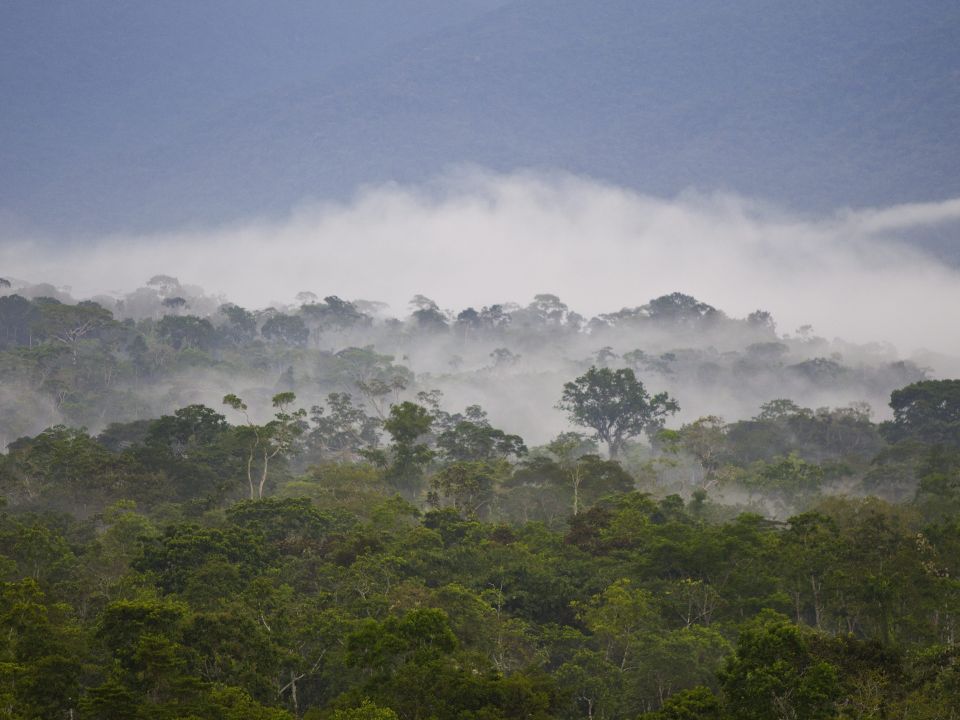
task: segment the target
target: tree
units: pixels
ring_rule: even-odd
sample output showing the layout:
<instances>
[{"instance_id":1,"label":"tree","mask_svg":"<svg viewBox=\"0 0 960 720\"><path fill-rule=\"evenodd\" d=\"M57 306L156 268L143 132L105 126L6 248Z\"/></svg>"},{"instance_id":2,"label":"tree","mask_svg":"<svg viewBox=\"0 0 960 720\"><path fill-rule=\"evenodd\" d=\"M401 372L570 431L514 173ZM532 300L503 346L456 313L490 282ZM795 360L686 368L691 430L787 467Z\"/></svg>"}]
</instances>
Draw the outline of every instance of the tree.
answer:
<instances>
[{"instance_id":1,"label":"tree","mask_svg":"<svg viewBox=\"0 0 960 720\"><path fill-rule=\"evenodd\" d=\"M145 442L166 447L173 456L178 458L187 457L197 448L214 442L229 427L224 416L201 404L195 404L176 410L173 416L164 416L151 423L144 438Z\"/></svg>"},{"instance_id":2,"label":"tree","mask_svg":"<svg viewBox=\"0 0 960 720\"><path fill-rule=\"evenodd\" d=\"M336 296L326 296L323 302L318 302L316 296L312 293L299 293L296 298L301 301L301 313L310 330L313 343L318 346L322 333L329 331L340 331L355 327L369 327L372 323L372 317L357 308L356 304L342 299Z\"/></svg>"},{"instance_id":3,"label":"tree","mask_svg":"<svg viewBox=\"0 0 960 720\"><path fill-rule=\"evenodd\" d=\"M642 308L650 319L658 323L678 325L695 326L704 321L711 321L724 317L722 312L711 306L683 293L675 292L668 295L661 296L650 301Z\"/></svg>"},{"instance_id":4,"label":"tree","mask_svg":"<svg viewBox=\"0 0 960 720\"><path fill-rule=\"evenodd\" d=\"M809 592L809 605L812 611L812 623L818 630L822 629L825 609L824 581L834 570L838 562L838 547L840 543L836 526L831 518L814 512L808 512L790 518L788 528L780 537L781 556L784 567L781 573L794 600L796 623L803 621L804 598Z\"/></svg>"},{"instance_id":5,"label":"tree","mask_svg":"<svg viewBox=\"0 0 960 720\"><path fill-rule=\"evenodd\" d=\"M653 595L647 590L634 588L629 579L619 579L608 586L603 592L592 597L589 602L575 604L578 615L600 644L606 660L623 671L629 669L642 653L646 643L645 634L656 628L657 616Z\"/></svg>"},{"instance_id":6,"label":"tree","mask_svg":"<svg viewBox=\"0 0 960 720\"><path fill-rule=\"evenodd\" d=\"M173 297L169 297L162 300L161 305L165 308L173 310L176 314L190 306L186 299L180 296L175 296Z\"/></svg>"},{"instance_id":7,"label":"tree","mask_svg":"<svg viewBox=\"0 0 960 720\"><path fill-rule=\"evenodd\" d=\"M248 448L246 469L251 499L262 498L268 475L269 464L272 459L291 452L297 439L303 434L305 427L304 419L306 412L302 409L292 411L288 409L297 398L293 392L283 392L272 397L272 406L277 409L273 420L262 426L253 422L248 413L248 407L240 398L233 394L226 395L223 399L223 403L243 414L247 422L243 429L243 434ZM259 478L255 483L253 468L258 459L261 465Z\"/></svg>"},{"instance_id":8,"label":"tree","mask_svg":"<svg viewBox=\"0 0 960 720\"><path fill-rule=\"evenodd\" d=\"M547 450L554 455L567 480L567 484L572 492L572 513L575 517L579 512L581 505L581 488L584 478L582 458L595 452L596 444L579 433L566 432L560 434L547 446Z\"/></svg>"},{"instance_id":9,"label":"tree","mask_svg":"<svg viewBox=\"0 0 960 720\"><path fill-rule=\"evenodd\" d=\"M398 716L392 709L379 706L366 699L357 707L346 710L335 710L333 716L333 720L398 720Z\"/></svg>"},{"instance_id":10,"label":"tree","mask_svg":"<svg viewBox=\"0 0 960 720\"><path fill-rule=\"evenodd\" d=\"M790 455L759 465L755 476L747 480L748 485L761 490L766 494L789 504L798 503L805 504L819 493L824 477L824 470L819 466L805 461L792 452Z\"/></svg>"},{"instance_id":11,"label":"tree","mask_svg":"<svg viewBox=\"0 0 960 720\"><path fill-rule=\"evenodd\" d=\"M70 348L74 364L78 363L79 343L85 338L113 321L112 313L93 301L86 301L73 305L64 304L51 298L39 298L33 302L39 309L39 317L36 322L38 332L48 339L59 342Z\"/></svg>"},{"instance_id":12,"label":"tree","mask_svg":"<svg viewBox=\"0 0 960 720\"><path fill-rule=\"evenodd\" d=\"M509 465L502 461L458 461L445 466L431 478L429 500L432 505L440 507L442 499L450 502L457 511L467 518L484 518L489 515L490 507L494 500L496 486L509 475Z\"/></svg>"},{"instance_id":13,"label":"tree","mask_svg":"<svg viewBox=\"0 0 960 720\"><path fill-rule=\"evenodd\" d=\"M807 408L803 408L790 399L779 398L763 403L760 407L760 411L754 420L761 421L786 421L793 417L800 415L808 416L813 413Z\"/></svg>"},{"instance_id":14,"label":"tree","mask_svg":"<svg viewBox=\"0 0 960 720\"><path fill-rule=\"evenodd\" d=\"M429 298L418 294L411 299L410 305L416 308L412 313L411 317L417 330L427 333L434 333L445 332L448 328L446 316L435 302Z\"/></svg>"},{"instance_id":15,"label":"tree","mask_svg":"<svg viewBox=\"0 0 960 720\"><path fill-rule=\"evenodd\" d=\"M226 318L226 323L219 327L220 336L227 345L240 346L252 342L257 332L257 323L253 314L247 310L237 305L228 303L220 306L218 313Z\"/></svg>"},{"instance_id":16,"label":"tree","mask_svg":"<svg viewBox=\"0 0 960 720\"><path fill-rule=\"evenodd\" d=\"M775 336L776 332L776 324L771 313L767 311L758 309L747 316L746 321L751 328L755 329L764 334Z\"/></svg>"},{"instance_id":17,"label":"tree","mask_svg":"<svg viewBox=\"0 0 960 720\"><path fill-rule=\"evenodd\" d=\"M261 328L261 335L265 338L279 344L301 347L306 345L310 332L301 317L282 314L277 314L267 320Z\"/></svg>"},{"instance_id":18,"label":"tree","mask_svg":"<svg viewBox=\"0 0 960 720\"><path fill-rule=\"evenodd\" d=\"M429 432L433 422L433 417L426 408L408 401L392 406L389 415L384 422L384 429L390 434L393 441L390 448L391 459L386 472L387 481L398 490L412 496L419 491L423 480L423 470L433 457L433 451L421 440Z\"/></svg>"},{"instance_id":19,"label":"tree","mask_svg":"<svg viewBox=\"0 0 960 720\"><path fill-rule=\"evenodd\" d=\"M0 348L32 344L32 338L33 326L40 312L33 303L18 294L0 297Z\"/></svg>"},{"instance_id":20,"label":"tree","mask_svg":"<svg viewBox=\"0 0 960 720\"><path fill-rule=\"evenodd\" d=\"M323 456L331 455L346 458L356 455L365 447L376 447L378 440L378 430L381 424L380 420L367 415L361 407L355 406L349 393L332 393L327 396L326 407L316 405L311 408L311 422L314 426L307 438L308 446Z\"/></svg>"},{"instance_id":21,"label":"tree","mask_svg":"<svg viewBox=\"0 0 960 720\"><path fill-rule=\"evenodd\" d=\"M619 357L610 346L604 346L594 353L596 364L601 367L608 367Z\"/></svg>"},{"instance_id":22,"label":"tree","mask_svg":"<svg viewBox=\"0 0 960 720\"><path fill-rule=\"evenodd\" d=\"M208 319L190 315L182 316L166 315L156 325L157 336L170 344L174 349L179 350L188 348L209 349L214 343L216 331Z\"/></svg>"},{"instance_id":23,"label":"tree","mask_svg":"<svg viewBox=\"0 0 960 720\"><path fill-rule=\"evenodd\" d=\"M577 490L579 498L579 507L591 507L605 497L632 492L635 485L633 477L615 460L606 460L594 454L587 454L577 460L578 469L570 475L579 477L579 486Z\"/></svg>"},{"instance_id":24,"label":"tree","mask_svg":"<svg viewBox=\"0 0 960 720\"><path fill-rule=\"evenodd\" d=\"M664 707L668 696L679 690L705 689L715 684L717 671L731 651L730 645L719 631L699 625L667 631L660 629L645 635L643 651L637 662L636 678L633 683L633 696L645 707ZM706 709L710 707L710 700L704 697Z\"/></svg>"},{"instance_id":25,"label":"tree","mask_svg":"<svg viewBox=\"0 0 960 720\"><path fill-rule=\"evenodd\" d=\"M510 367L516 365L521 356L504 347L500 347L493 350L490 355L494 363L493 367L499 369Z\"/></svg>"},{"instance_id":26,"label":"tree","mask_svg":"<svg viewBox=\"0 0 960 720\"><path fill-rule=\"evenodd\" d=\"M80 688L82 668L79 656L83 651L81 629L70 617L66 606L51 602L33 579L0 583L0 624L5 629L0 644L0 712L4 718L20 719L73 717Z\"/></svg>"},{"instance_id":27,"label":"tree","mask_svg":"<svg viewBox=\"0 0 960 720\"><path fill-rule=\"evenodd\" d=\"M123 483L123 463L82 430L58 425L48 429L33 438L22 438L10 444L8 453L0 464L0 489L15 504L56 506L62 504L78 514L97 504L103 492Z\"/></svg>"},{"instance_id":28,"label":"tree","mask_svg":"<svg viewBox=\"0 0 960 720\"><path fill-rule=\"evenodd\" d=\"M881 433L888 442L897 442L907 439L914 439L926 443L960 446L960 379L946 380L928 380L914 383L892 393L890 403L894 415L893 420L881 424Z\"/></svg>"},{"instance_id":29,"label":"tree","mask_svg":"<svg viewBox=\"0 0 960 720\"><path fill-rule=\"evenodd\" d=\"M663 706L659 711L642 715L642 720L723 720L722 704L719 698L707 687L700 686L686 690L683 690L672 695L664 702Z\"/></svg>"},{"instance_id":30,"label":"tree","mask_svg":"<svg viewBox=\"0 0 960 720\"><path fill-rule=\"evenodd\" d=\"M520 457L528 452L522 438L518 435L508 434L497 428L492 427L487 418L487 414L478 405L467 407L463 420L458 416L451 417L452 425L443 431L437 438L437 445L449 459L463 461L493 460L510 456Z\"/></svg>"},{"instance_id":31,"label":"tree","mask_svg":"<svg viewBox=\"0 0 960 720\"><path fill-rule=\"evenodd\" d=\"M816 657L811 650L813 632L794 625L786 618L770 610L765 610L741 631L735 655L721 672L721 681L728 709L733 717L749 720L781 720L785 719L824 720L835 717L834 711L840 692L837 667Z\"/></svg>"},{"instance_id":32,"label":"tree","mask_svg":"<svg viewBox=\"0 0 960 720\"><path fill-rule=\"evenodd\" d=\"M331 384L340 384L346 387L355 386L367 400L380 420L384 420L388 411L388 406L397 402L400 394L413 379L413 374L405 366L393 364L393 356L376 353L371 344L362 348L348 347L331 356L329 366L324 369L327 381Z\"/></svg>"},{"instance_id":33,"label":"tree","mask_svg":"<svg viewBox=\"0 0 960 720\"><path fill-rule=\"evenodd\" d=\"M564 320L569 310L568 306L560 300L558 296L551 294L539 294L534 296L534 299L527 308L527 311L537 317L541 324L546 325L560 325Z\"/></svg>"},{"instance_id":34,"label":"tree","mask_svg":"<svg viewBox=\"0 0 960 720\"><path fill-rule=\"evenodd\" d=\"M664 431L664 435L669 433L668 439L676 442L678 447L696 460L701 469L701 476L697 484L701 489L708 490L716 484L726 449L726 435L727 427L722 418L715 416L706 416L698 419L692 423L683 425L679 431Z\"/></svg>"},{"instance_id":35,"label":"tree","mask_svg":"<svg viewBox=\"0 0 960 720\"><path fill-rule=\"evenodd\" d=\"M579 425L592 428L600 441L607 443L611 459L617 458L627 440L644 432L650 435L662 428L666 417L679 410L679 404L664 392L651 396L629 368L614 369L591 367L585 374L565 384L561 400L557 407L567 412L571 421Z\"/></svg>"}]
</instances>

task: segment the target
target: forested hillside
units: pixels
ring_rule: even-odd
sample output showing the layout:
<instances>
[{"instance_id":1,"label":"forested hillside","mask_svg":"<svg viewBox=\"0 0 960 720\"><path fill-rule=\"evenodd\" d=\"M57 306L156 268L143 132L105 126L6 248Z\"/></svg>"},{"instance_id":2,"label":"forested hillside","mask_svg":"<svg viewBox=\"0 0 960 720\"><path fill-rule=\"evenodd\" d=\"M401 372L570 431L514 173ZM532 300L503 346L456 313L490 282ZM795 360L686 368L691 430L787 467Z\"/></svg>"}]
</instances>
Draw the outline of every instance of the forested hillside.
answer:
<instances>
[{"instance_id":1,"label":"forested hillside","mask_svg":"<svg viewBox=\"0 0 960 720\"><path fill-rule=\"evenodd\" d=\"M602 0L217 0L0 2L0 720L960 720L960 4L953 0Z\"/></svg>"},{"instance_id":2,"label":"forested hillside","mask_svg":"<svg viewBox=\"0 0 960 720\"><path fill-rule=\"evenodd\" d=\"M682 292L649 299L637 297L637 305L587 318L554 295L542 294L523 304L512 302L447 310L423 295L414 296L404 317L393 317L382 303L299 292L296 304L247 309L161 274L131 293L77 301L50 284L32 285L14 280L0 290L0 445L59 423L100 431L111 422L150 419L200 401L214 407L230 392L246 398L257 421L269 418L271 397L279 391L295 391L303 408L322 405L330 393L345 393L381 421L391 403L440 390L446 412L480 404L499 426L541 444L569 427L563 413L555 409L561 385L592 367L630 368L649 384L670 392L680 402L679 421L715 414L732 421L750 418L770 399L787 398L812 409L866 403L884 415L891 390L927 377L928 371L886 343L857 344L818 336L815 328L778 329L775 317L760 309L740 319Z\"/></svg>"},{"instance_id":3,"label":"forested hillside","mask_svg":"<svg viewBox=\"0 0 960 720\"><path fill-rule=\"evenodd\" d=\"M301 293L298 306L249 311L159 275L130 296L77 302L56 288L7 281L0 303L0 377L6 452L0 458L0 618L0 714L12 718L331 718L349 720L648 718L659 720L956 718L960 700L956 637L960 588L960 380L933 379L886 346L861 347L818 338L810 327L785 335L762 309L740 320L680 292L587 320L548 294L527 305L506 304L448 312L417 295L408 318L391 318L375 303Z\"/></svg>"}]
</instances>

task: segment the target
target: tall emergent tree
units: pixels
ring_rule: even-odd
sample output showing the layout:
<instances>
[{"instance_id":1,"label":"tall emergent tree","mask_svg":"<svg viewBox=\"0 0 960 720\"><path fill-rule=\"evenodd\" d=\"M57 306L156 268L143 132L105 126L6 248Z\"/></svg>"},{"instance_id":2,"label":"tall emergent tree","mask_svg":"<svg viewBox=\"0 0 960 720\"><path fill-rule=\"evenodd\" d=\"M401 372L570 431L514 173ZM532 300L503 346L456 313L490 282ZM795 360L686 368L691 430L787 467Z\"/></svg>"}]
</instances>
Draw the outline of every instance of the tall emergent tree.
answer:
<instances>
[{"instance_id":1,"label":"tall emergent tree","mask_svg":"<svg viewBox=\"0 0 960 720\"><path fill-rule=\"evenodd\" d=\"M960 379L928 380L913 383L892 393L890 403L894 415L893 420L882 424L879 430L887 441L893 443L908 439L917 440L925 443L960 446Z\"/></svg>"},{"instance_id":2,"label":"tall emergent tree","mask_svg":"<svg viewBox=\"0 0 960 720\"><path fill-rule=\"evenodd\" d=\"M426 408L408 401L391 406L389 415L383 424L384 428L390 435L393 441L390 447L390 461L386 469L386 480L395 488L412 499L420 491L424 474L424 468L433 457L434 453L423 440L433 424L433 417Z\"/></svg>"},{"instance_id":3,"label":"tall emergent tree","mask_svg":"<svg viewBox=\"0 0 960 720\"><path fill-rule=\"evenodd\" d=\"M273 407L277 409L273 419L264 425L259 425L253 422L248 413L248 407L244 401L234 394L228 394L223 399L223 403L244 415L247 424L237 427L247 447L247 457L246 468L251 500L262 499L267 480L270 461L278 456L289 454L293 450L295 442L304 432L306 411L302 409L292 410L288 409L297 400L293 392L282 392L272 398ZM260 463L260 479L254 479L254 467L256 462Z\"/></svg>"},{"instance_id":4,"label":"tall emergent tree","mask_svg":"<svg viewBox=\"0 0 960 720\"><path fill-rule=\"evenodd\" d=\"M630 368L612 369L593 366L583 375L565 384L558 408L567 412L571 421L579 425L593 429L597 439L607 443L611 459L617 458L627 440L644 432L649 435L661 429L667 416L679 410L679 405L665 391L651 396Z\"/></svg>"}]
</instances>

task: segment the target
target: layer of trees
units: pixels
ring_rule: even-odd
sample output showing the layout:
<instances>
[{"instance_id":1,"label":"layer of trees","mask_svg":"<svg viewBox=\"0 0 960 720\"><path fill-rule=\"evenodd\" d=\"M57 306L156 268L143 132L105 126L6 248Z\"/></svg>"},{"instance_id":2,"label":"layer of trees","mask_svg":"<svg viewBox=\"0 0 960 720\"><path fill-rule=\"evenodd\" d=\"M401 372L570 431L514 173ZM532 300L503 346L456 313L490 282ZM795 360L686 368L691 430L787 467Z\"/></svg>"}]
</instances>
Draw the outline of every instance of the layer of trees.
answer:
<instances>
[{"instance_id":1,"label":"layer of trees","mask_svg":"<svg viewBox=\"0 0 960 720\"><path fill-rule=\"evenodd\" d=\"M481 397L502 419L518 413L528 395L556 403L555 388L595 367L621 375L629 369L652 387L651 410L660 410L657 393L667 391L690 409L742 417L772 397L789 397L814 407L860 399L883 405L891 391L927 377L922 369L901 359L887 346L856 346L817 337L809 327L781 335L769 314L759 310L740 320L680 292L656 298L643 305L586 319L553 295L538 295L527 305L508 303L454 311L442 310L430 297L414 296L407 317L388 317L382 304L300 292L294 305L248 310L162 275L122 298L104 296L78 302L50 285L0 287L0 446L58 423L100 430L111 422L149 419L198 401L216 407L224 394L235 393L254 407L266 409L277 392L294 391L308 409L332 393L348 393L381 421L391 405L439 387L463 397ZM530 434L534 421L527 420L510 431ZM716 397L721 406L707 407L706 398ZM611 448L618 453L621 444L614 436ZM563 423L556 412L552 424Z\"/></svg>"},{"instance_id":2,"label":"layer of trees","mask_svg":"<svg viewBox=\"0 0 960 720\"><path fill-rule=\"evenodd\" d=\"M418 295L405 319L387 318L378 304L302 293L296 306L251 312L159 275L134 294L77 303L54 288L2 288L0 313L0 591L0 716L18 719L178 718L388 720L549 718L601 720L950 719L960 706L957 623L960 606L960 380L935 380L886 351L826 343L807 328L781 337L767 312L737 319L679 292L588 321L553 296L451 313ZM452 403L472 390L485 398L519 392L517 407L542 396L525 425L488 405ZM734 392L759 399L748 413L691 415L688 404ZM877 423L864 399L889 398L890 419ZM829 407L806 400L845 397Z\"/></svg>"},{"instance_id":3,"label":"layer of trees","mask_svg":"<svg viewBox=\"0 0 960 720\"><path fill-rule=\"evenodd\" d=\"M9 718L335 718L339 720L455 718L847 719L955 717L960 703L957 626L960 603L960 441L952 426L960 408L955 381L921 381L892 393L893 420L876 425L864 407L810 411L786 399L767 402L751 420L728 423L713 416L665 429L676 401L649 390L633 375L592 368L556 393L581 427L535 447L493 425L478 405L450 413L437 391L388 405L383 418L355 397L336 393L307 413L291 391L276 394L259 423L243 399L228 393L221 410L194 403L158 419L111 424L98 435L61 425L15 441L0 459L0 485L6 504L0 519L0 709ZM623 428L617 460L600 452L610 426ZM869 487L898 487L899 503L870 496Z\"/></svg>"}]
</instances>

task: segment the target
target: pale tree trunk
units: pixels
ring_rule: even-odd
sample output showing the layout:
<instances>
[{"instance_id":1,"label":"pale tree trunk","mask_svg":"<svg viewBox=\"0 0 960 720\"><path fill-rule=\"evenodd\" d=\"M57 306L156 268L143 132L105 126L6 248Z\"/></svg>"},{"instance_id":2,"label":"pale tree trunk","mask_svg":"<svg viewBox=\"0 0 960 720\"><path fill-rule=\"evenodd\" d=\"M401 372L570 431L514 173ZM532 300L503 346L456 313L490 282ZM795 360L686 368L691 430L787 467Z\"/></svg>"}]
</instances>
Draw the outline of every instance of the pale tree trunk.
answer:
<instances>
[{"instance_id":1,"label":"pale tree trunk","mask_svg":"<svg viewBox=\"0 0 960 720\"><path fill-rule=\"evenodd\" d=\"M293 670L291 670L291 680L290 684L291 690L291 702L295 718L299 718L300 716L297 692L297 678Z\"/></svg>"},{"instance_id":2,"label":"pale tree trunk","mask_svg":"<svg viewBox=\"0 0 960 720\"><path fill-rule=\"evenodd\" d=\"M267 480L270 455L264 450L263 459L263 466L258 488L258 499L262 499L264 487Z\"/></svg>"},{"instance_id":3,"label":"pale tree trunk","mask_svg":"<svg viewBox=\"0 0 960 720\"><path fill-rule=\"evenodd\" d=\"M254 455L252 450L248 456L247 465L247 473L250 495L250 499L252 500L256 499L255 494L255 488L252 475L252 466Z\"/></svg>"},{"instance_id":4,"label":"pale tree trunk","mask_svg":"<svg viewBox=\"0 0 960 720\"><path fill-rule=\"evenodd\" d=\"M573 515L577 516L579 512L579 491L582 480L580 469L575 465L572 471L573 483Z\"/></svg>"},{"instance_id":5,"label":"pale tree trunk","mask_svg":"<svg viewBox=\"0 0 960 720\"><path fill-rule=\"evenodd\" d=\"M582 695L580 699L585 701L587 705L587 714L588 720L593 720L594 716L593 711L593 699Z\"/></svg>"},{"instance_id":6,"label":"pale tree trunk","mask_svg":"<svg viewBox=\"0 0 960 720\"><path fill-rule=\"evenodd\" d=\"M258 499L263 499L263 493L268 477L268 471L269 461L280 453L281 448L277 447L272 453L265 449L263 455L263 467L258 488Z\"/></svg>"},{"instance_id":7,"label":"pale tree trunk","mask_svg":"<svg viewBox=\"0 0 960 720\"><path fill-rule=\"evenodd\" d=\"M821 594L822 583L818 581L816 575L812 574L810 578L813 597L813 601L815 617L815 626L819 631L821 628L822 609Z\"/></svg>"},{"instance_id":8,"label":"pale tree trunk","mask_svg":"<svg viewBox=\"0 0 960 720\"><path fill-rule=\"evenodd\" d=\"M610 460L617 460L619 456L621 448L622 441L614 440L610 440L608 443L608 452Z\"/></svg>"}]
</instances>

